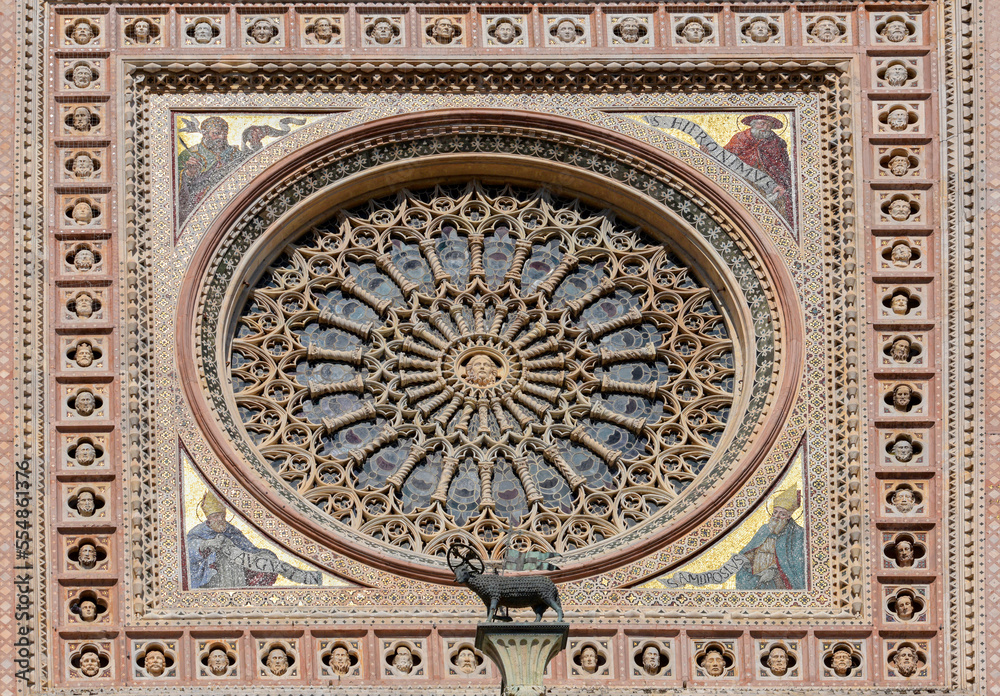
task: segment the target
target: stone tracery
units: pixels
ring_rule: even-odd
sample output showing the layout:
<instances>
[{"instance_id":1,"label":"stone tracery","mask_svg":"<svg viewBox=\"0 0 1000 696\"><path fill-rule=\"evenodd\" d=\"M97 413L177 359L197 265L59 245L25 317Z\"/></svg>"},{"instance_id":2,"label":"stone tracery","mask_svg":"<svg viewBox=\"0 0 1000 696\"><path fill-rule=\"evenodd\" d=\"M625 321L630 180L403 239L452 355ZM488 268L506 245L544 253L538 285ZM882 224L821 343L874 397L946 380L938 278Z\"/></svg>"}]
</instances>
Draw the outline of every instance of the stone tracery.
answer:
<instances>
[{"instance_id":1,"label":"stone tracery","mask_svg":"<svg viewBox=\"0 0 1000 696\"><path fill-rule=\"evenodd\" d=\"M393 546L434 556L456 531L470 535L484 552L500 552L508 525L525 546L563 553L605 540L641 524L671 503L705 468L724 435L735 402L737 350L727 322L709 291L673 251L602 212L540 192L472 185L399 194L341 214L338 223L320 228L290 246L270 265L245 306L232 343L232 374L237 406L248 435L280 478L331 518Z\"/></svg>"}]
</instances>

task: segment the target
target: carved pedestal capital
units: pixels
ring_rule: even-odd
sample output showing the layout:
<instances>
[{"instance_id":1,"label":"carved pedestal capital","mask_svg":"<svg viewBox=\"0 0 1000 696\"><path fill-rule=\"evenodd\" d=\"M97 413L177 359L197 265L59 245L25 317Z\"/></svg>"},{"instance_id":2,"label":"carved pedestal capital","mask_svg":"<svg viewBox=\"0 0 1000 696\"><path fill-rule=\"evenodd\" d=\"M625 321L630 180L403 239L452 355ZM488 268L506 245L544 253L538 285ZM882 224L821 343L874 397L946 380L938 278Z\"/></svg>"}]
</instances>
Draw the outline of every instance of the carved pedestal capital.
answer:
<instances>
[{"instance_id":1,"label":"carved pedestal capital","mask_svg":"<svg viewBox=\"0 0 1000 696\"><path fill-rule=\"evenodd\" d=\"M494 662L502 676L501 696L544 696L546 689L543 683L544 671L549 662L566 647L569 628L567 623L538 623L506 624L484 623L478 625L475 646Z\"/></svg>"}]
</instances>

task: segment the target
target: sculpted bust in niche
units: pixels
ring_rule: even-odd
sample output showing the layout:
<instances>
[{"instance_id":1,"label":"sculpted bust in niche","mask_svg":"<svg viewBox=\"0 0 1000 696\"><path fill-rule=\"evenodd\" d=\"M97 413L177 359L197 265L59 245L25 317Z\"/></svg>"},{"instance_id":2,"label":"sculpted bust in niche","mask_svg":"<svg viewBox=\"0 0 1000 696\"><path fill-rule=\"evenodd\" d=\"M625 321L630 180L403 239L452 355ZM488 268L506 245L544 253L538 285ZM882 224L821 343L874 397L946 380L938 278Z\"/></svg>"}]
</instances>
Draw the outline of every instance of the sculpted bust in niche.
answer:
<instances>
[{"instance_id":1,"label":"sculpted bust in niche","mask_svg":"<svg viewBox=\"0 0 1000 696\"><path fill-rule=\"evenodd\" d=\"M431 37L438 43L444 45L450 44L460 31L459 27L446 17L442 17L435 20L430 30Z\"/></svg>"},{"instance_id":2,"label":"sculpted bust in niche","mask_svg":"<svg viewBox=\"0 0 1000 696\"><path fill-rule=\"evenodd\" d=\"M153 677L159 677L165 672L166 664L166 659L164 654L161 650L153 648L147 651L144 660L143 666L147 674Z\"/></svg>"},{"instance_id":3,"label":"sculpted bust in niche","mask_svg":"<svg viewBox=\"0 0 1000 696\"><path fill-rule=\"evenodd\" d=\"M80 106L73 111L72 124L73 129L80 132L89 132L92 127L92 115L88 107Z\"/></svg>"},{"instance_id":4,"label":"sculpted bust in niche","mask_svg":"<svg viewBox=\"0 0 1000 696\"><path fill-rule=\"evenodd\" d=\"M74 360L79 367L84 368L90 367L93 364L94 356L93 348L89 342L83 341L77 347L74 356Z\"/></svg>"},{"instance_id":5,"label":"sculpted bust in niche","mask_svg":"<svg viewBox=\"0 0 1000 696\"><path fill-rule=\"evenodd\" d=\"M902 645L891 659L897 671L901 676L908 678L912 676L917 672L919 665L919 661L917 651L909 645Z\"/></svg>"},{"instance_id":6,"label":"sculpted bust in niche","mask_svg":"<svg viewBox=\"0 0 1000 696\"><path fill-rule=\"evenodd\" d=\"M80 670L83 675L89 678L97 676L100 670L100 666L101 662L100 657L96 651L91 649L83 651L79 659Z\"/></svg>"},{"instance_id":7,"label":"sculpted bust in niche","mask_svg":"<svg viewBox=\"0 0 1000 696\"><path fill-rule=\"evenodd\" d=\"M519 32L517 27L512 19L504 17L498 20L492 30L492 36L498 43L506 45L513 43L517 37Z\"/></svg>"},{"instance_id":8,"label":"sculpted bust in niche","mask_svg":"<svg viewBox=\"0 0 1000 696\"><path fill-rule=\"evenodd\" d=\"M334 26L332 20L322 17L315 21L311 31L307 35L311 43L328 44L334 39Z\"/></svg>"},{"instance_id":9,"label":"sculpted bust in niche","mask_svg":"<svg viewBox=\"0 0 1000 696\"><path fill-rule=\"evenodd\" d=\"M711 649L706 652L701 661L701 666L710 677L720 677L724 675L726 667L724 657L720 651L716 649Z\"/></svg>"},{"instance_id":10,"label":"sculpted bust in niche","mask_svg":"<svg viewBox=\"0 0 1000 696\"><path fill-rule=\"evenodd\" d=\"M76 22L71 33L72 40L79 45L87 45L93 40L95 33L92 26L88 21L81 19Z\"/></svg>"},{"instance_id":11,"label":"sculpted bust in niche","mask_svg":"<svg viewBox=\"0 0 1000 696\"><path fill-rule=\"evenodd\" d=\"M79 616L82 622L94 622L97 618L97 606L92 600L83 600L79 605Z\"/></svg>"},{"instance_id":12,"label":"sculpted bust in niche","mask_svg":"<svg viewBox=\"0 0 1000 696\"><path fill-rule=\"evenodd\" d=\"M888 169L894 176L901 177L906 176L910 169L909 157L898 155L891 158L888 164Z\"/></svg>"},{"instance_id":13,"label":"sculpted bust in niche","mask_svg":"<svg viewBox=\"0 0 1000 696\"><path fill-rule=\"evenodd\" d=\"M822 18L812 28L811 34L817 39L824 43L830 43L841 37L841 31L837 24L832 20L828 18Z\"/></svg>"},{"instance_id":14,"label":"sculpted bust in niche","mask_svg":"<svg viewBox=\"0 0 1000 696\"><path fill-rule=\"evenodd\" d=\"M890 86L897 87L904 85L909 78L909 73L905 66L898 64L894 64L887 67L884 74L884 79Z\"/></svg>"},{"instance_id":15,"label":"sculpted bust in niche","mask_svg":"<svg viewBox=\"0 0 1000 696\"><path fill-rule=\"evenodd\" d=\"M853 668L853 657L851 652L845 649L841 648L834 651L831 662L835 675L839 677L845 677L849 675Z\"/></svg>"},{"instance_id":16,"label":"sculpted bust in niche","mask_svg":"<svg viewBox=\"0 0 1000 696\"><path fill-rule=\"evenodd\" d=\"M351 665L349 652L344 646L336 646L331 654L330 665L333 672L339 676L344 676L349 673Z\"/></svg>"},{"instance_id":17,"label":"sculpted bust in niche","mask_svg":"<svg viewBox=\"0 0 1000 696\"><path fill-rule=\"evenodd\" d=\"M892 449L893 456L899 461L905 463L911 461L913 454L913 446L911 442L904 439L900 439L893 444Z\"/></svg>"},{"instance_id":18,"label":"sculpted bust in niche","mask_svg":"<svg viewBox=\"0 0 1000 696\"><path fill-rule=\"evenodd\" d=\"M681 35L683 36L687 43L694 44L699 44L706 38L706 29L700 20L692 18L688 20L684 25L681 31Z\"/></svg>"},{"instance_id":19,"label":"sculpted bust in niche","mask_svg":"<svg viewBox=\"0 0 1000 696\"><path fill-rule=\"evenodd\" d=\"M564 18L558 22L554 35L557 39L563 43L569 44L576 43L579 37L576 22L568 18Z\"/></svg>"},{"instance_id":20,"label":"sculpted bust in niche","mask_svg":"<svg viewBox=\"0 0 1000 696\"><path fill-rule=\"evenodd\" d=\"M901 315L906 315L909 311L909 296L906 294L901 292L893 295L890 304L891 310L894 314Z\"/></svg>"},{"instance_id":21,"label":"sculpted bust in niche","mask_svg":"<svg viewBox=\"0 0 1000 696\"><path fill-rule=\"evenodd\" d=\"M287 671L289 667L288 655L284 649L280 647L274 647L269 652L266 661L266 665L268 669L273 676L283 676Z\"/></svg>"},{"instance_id":22,"label":"sculpted bust in niche","mask_svg":"<svg viewBox=\"0 0 1000 696\"><path fill-rule=\"evenodd\" d=\"M399 671L408 674L413 670L413 660L411 650L404 646L398 646L395 651L392 661L392 666Z\"/></svg>"},{"instance_id":23,"label":"sculpted bust in niche","mask_svg":"<svg viewBox=\"0 0 1000 696\"><path fill-rule=\"evenodd\" d=\"M909 594L902 594L897 597L895 604L895 613L900 620L907 621L913 619L915 612L913 600Z\"/></svg>"},{"instance_id":24,"label":"sculpted bust in niche","mask_svg":"<svg viewBox=\"0 0 1000 696\"><path fill-rule=\"evenodd\" d=\"M629 16L622 19L618 25L618 36L626 43L636 43L639 41L641 32L641 24L637 18Z\"/></svg>"},{"instance_id":25,"label":"sculpted bust in niche","mask_svg":"<svg viewBox=\"0 0 1000 696\"><path fill-rule=\"evenodd\" d=\"M888 211L890 216L894 221L901 222L908 220L912 214L912 207L909 201L905 199L900 198L892 201L889 206Z\"/></svg>"},{"instance_id":26,"label":"sculpted bust in niche","mask_svg":"<svg viewBox=\"0 0 1000 696\"><path fill-rule=\"evenodd\" d=\"M597 672L599 664L599 660L597 651L593 646L587 645L582 650L580 654L580 663L583 670L590 674L593 674Z\"/></svg>"},{"instance_id":27,"label":"sculpted bust in niche","mask_svg":"<svg viewBox=\"0 0 1000 696\"><path fill-rule=\"evenodd\" d=\"M895 562L898 567L905 568L912 567L914 563L914 551L913 544L909 541L904 539L899 541L895 544Z\"/></svg>"},{"instance_id":28,"label":"sculpted bust in niche","mask_svg":"<svg viewBox=\"0 0 1000 696\"><path fill-rule=\"evenodd\" d=\"M277 34L277 30L273 23L268 19L260 18L255 21L250 28L250 34L255 41L259 44L267 44L271 42Z\"/></svg>"},{"instance_id":29,"label":"sculpted bust in niche","mask_svg":"<svg viewBox=\"0 0 1000 696\"><path fill-rule=\"evenodd\" d=\"M769 22L764 17L759 17L751 20L747 27L746 33L749 38L756 43L767 43L772 37L772 28Z\"/></svg>"},{"instance_id":30,"label":"sculpted bust in niche","mask_svg":"<svg viewBox=\"0 0 1000 696\"><path fill-rule=\"evenodd\" d=\"M886 122L889 128L894 131L899 132L905 131L909 125L909 113L904 107L895 107L887 114Z\"/></svg>"},{"instance_id":31,"label":"sculpted bust in niche","mask_svg":"<svg viewBox=\"0 0 1000 696\"><path fill-rule=\"evenodd\" d=\"M892 504L900 514L907 514L915 509L916 503L914 494L911 489L905 488L900 488L893 493L892 498Z\"/></svg>"},{"instance_id":32,"label":"sculpted bust in niche","mask_svg":"<svg viewBox=\"0 0 1000 696\"><path fill-rule=\"evenodd\" d=\"M86 542L80 546L77 557L77 560L80 567L86 570L92 569L96 566L97 554L95 546Z\"/></svg>"},{"instance_id":33,"label":"sculpted bust in niche","mask_svg":"<svg viewBox=\"0 0 1000 696\"><path fill-rule=\"evenodd\" d=\"M94 78L93 70L88 65L76 65L72 72L72 81L75 87L82 89L89 87Z\"/></svg>"},{"instance_id":34,"label":"sculpted bust in niche","mask_svg":"<svg viewBox=\"0 0 1000 696\"><path fill-rule=\"evenodd\" d=\"M891 350L890 355L895 362L905 363L909 362L911 355L911 344L909 340L905 338L899 338L894 341Z\"/></svg>"},{"instance_id":35,"label":"sculpted bust in niche","mask_svg":"<svg viewBox=\"0 0 1000 696\"><path fill-rule=\"evenodd\" d=\"M369 31L369 35L374 42L383 45L389 45L394 39L397 32L391 20L387 18L383 17L375 20Z\"/></svg>"},{"instance_id":36,"label":"sculpted bust in niche","mask_svg":"<svg viewBox=\"0 0 1000 696\"><path fill-rule=\"evenodd\" d=\"M470 647L463 647L458 653L456 660L456 663L460 671L466 674L472 674L478 667L478 661L474 652Z\"/></svg>"},{"instance_id":37,"label":"sculpted bust in niche","mask_svg":"<svg viewBox=\"0 0 1000 696\"><path fill-rule=\"evenodd\" d=\"M95 256L93 251L86 247L82 247L74 254L73 261L74 268L80 272L86 272L92 269L96 260Z\"/></svg>"},{"instance_id":38,"label":"sculpted bust in niche","mask_svg":"<svg viewBox=\"0 0 1000 696\"><path fill-rule=\"evenodd\" d=\"M76 502L76 510L79 515L83 517L92 517L96 508L94 494L86 489L78 494Z\"/></svg>"},{"instance_id":39,"label":"sculpted bust in niche","mask_svg":"<svg viewBox=\"0 0 1000 696\"><path fill-rule=\"evenodd\" d=\"M213 26L207 20L201 20L195 24L193 32L193 37L196 43L201 44L208 44L213 40L215 32Z\"/></svg>"},{"instance_id":40,"label":"sculpted bust in niche","mask_svg":"<svg viewBox=\"0 0 1000 696\"><path fill-rule=\"evenodd\" d=\"M92 296L82 291L77 294L73 300L74 312L79 318L89 318L93 315L94 301Z\"/></svg>"},{"instance_id":41,"label":"sculpted bust in niche","mask_svg":"<svg viewBox=\"0 0 1000 696\"><path fill-rule=\"evenodd\" d=\"M768 667L773 675L778 677L783 676L788 672L788 655L786 650L780 646L773 646L770 651L767 660Z\"/></svg>"},{"instance_id":42,"label":"sculpted bust in niche","mask_svg":"<svg viewBox=\"0 0 1000 696\"><path fill-rule=\"evenodd\" d=\"M909 30L904 22L899 20L895 20L887 23L881 33L884 38L890 42L897 43L904 41L909 35Z\"/></svg>"},{"instance_id":43,"label":"sculpted bust in niche","mask_svg":"<svg viewBox=\"0 0 1000 696\"><path fill-rule=\"evenodd\" d=\"M642 663L644 671L649 675L654 676L659 674L661 667L661 654L658 648L654 646L649 646L644 649L642 656Z\"/></svg>"}]
</instances>

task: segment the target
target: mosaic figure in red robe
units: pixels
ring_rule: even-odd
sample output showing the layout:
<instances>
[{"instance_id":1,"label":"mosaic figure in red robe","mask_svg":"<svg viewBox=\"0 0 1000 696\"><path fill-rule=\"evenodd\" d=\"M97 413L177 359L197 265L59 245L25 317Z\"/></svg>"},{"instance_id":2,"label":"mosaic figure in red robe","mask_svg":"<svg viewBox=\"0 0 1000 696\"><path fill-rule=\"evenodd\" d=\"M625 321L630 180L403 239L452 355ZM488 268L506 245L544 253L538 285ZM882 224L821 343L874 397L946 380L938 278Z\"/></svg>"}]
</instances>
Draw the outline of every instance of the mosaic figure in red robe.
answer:
<instances>
[{"instance_id":1,"label":"mosaic figure in red robe","mask_svg":"<svg viewBox=\"0 0 1000 696\"><path fill-rule=\"evenodd\" d=\"M765 173L777 184L777 188L768 197L772 204L790 221L794 219L793 212L790 159L786 143L774 131L784 125L780 120L772 116L761 114L755 114L744 117L740 122L749 127L735 134L724 149L732 153L745 163Z\"/></svg>"}]
</instances>

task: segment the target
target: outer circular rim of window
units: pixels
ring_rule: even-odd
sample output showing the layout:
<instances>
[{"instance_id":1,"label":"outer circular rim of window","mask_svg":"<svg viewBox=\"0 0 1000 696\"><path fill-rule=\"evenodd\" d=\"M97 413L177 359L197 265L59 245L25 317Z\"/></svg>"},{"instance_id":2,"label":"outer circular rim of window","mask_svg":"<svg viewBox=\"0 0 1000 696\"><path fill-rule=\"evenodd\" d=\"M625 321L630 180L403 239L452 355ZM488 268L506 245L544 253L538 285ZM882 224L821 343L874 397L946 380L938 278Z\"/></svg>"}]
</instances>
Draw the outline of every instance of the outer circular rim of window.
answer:
<instances>
[{"instance_id":1,"label":"outer circular rim of window","mask_svg":"<svg viewBox=\"0 0 1000 696\"><path fill-rule=\"evenodd\" d=\"M525 157L476 153L455 153L423 158L395 165L381 165L346 178L291 208L258 239L234 275L242 283L256 280L287 243L341 209L405 188L412 190L473 179L533 188L545 187L562 197L572 198L599 209L609 207L653 237L662 237L691 267L696 268L721 304L741 355L737 359L743 374L737 374L732 424L743 417L751 389L738 387L753 379L751 347L745 337L753 335L750 313L736 280L719 255L692 228L656 201L600 176L544 160L525 161ZM739 445L745 456L731 465L728 472L711 488L688 501L681 511L651 528L647 520L636 543L622 544L622 534L564 557L567 561L555 579L583 577L634 561L651 550L680 537L694 519L703 519L707 508L715 509L752 471L767 448L750 437ZM288 521L307 533L316 532L335 549L375 567L425 580L450 581L450 573L433 558L409 553L355 533L332 521L319 527L295 515ZM229 318L230 325L220 335L231 336L237 313L247 299L247 291L230 293L220 316ZM778 432L775 416L782 416L771 406L760 417L754 432ZM724 440L717 445L716 454L732 446L734 427L726 427ZM231 416L237 412L231 388L226 397ZM233 471L246 469L230 456L224 460ZM787 384L787 374L773 373L772 388L780 381ZM230 348L219 343L221 366ZM295 497L290 487L280 492L278 497ZM666 519L661 512L654 519ZM703 471L712 471L711 463Z\"/></svg>"}]
</instances>

